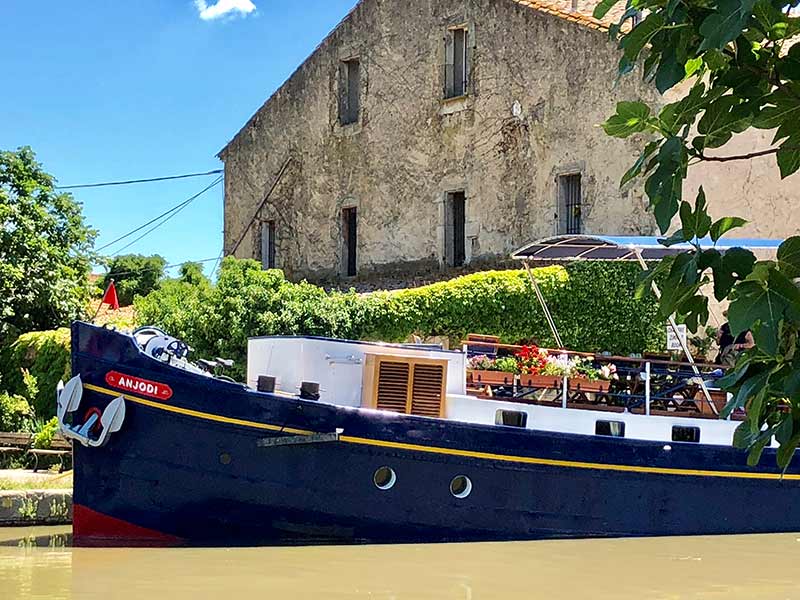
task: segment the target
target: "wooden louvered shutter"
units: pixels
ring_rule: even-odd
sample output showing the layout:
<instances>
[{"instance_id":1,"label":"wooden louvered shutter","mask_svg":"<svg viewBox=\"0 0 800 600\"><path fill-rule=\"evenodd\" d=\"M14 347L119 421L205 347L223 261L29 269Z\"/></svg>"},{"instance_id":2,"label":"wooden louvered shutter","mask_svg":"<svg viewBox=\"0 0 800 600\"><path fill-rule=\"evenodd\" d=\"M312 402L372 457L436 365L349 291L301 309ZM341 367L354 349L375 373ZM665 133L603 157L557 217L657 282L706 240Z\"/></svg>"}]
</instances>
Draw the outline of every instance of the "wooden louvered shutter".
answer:
<instances>
[{"instance_id":1,"label":"wooden louvered shutter","mask_svg":"<svg viewBox=\"0 0 800 600\"><path fill-rule=\"evenodd\" d=\"M379 363L376 402L377 409L402 413L406 413L408 400L410 366L407 362L381 361Z\"/></svg>"},{"instance_id":2,"label":"wooden louvered shutter","mask_svg":"<svg viewBox=\"0 0 800 600\"><path fill-rule=\"evenodd\" d=\"M430 417L442 417L442 401L444 393L444 380L445 370L442 364L414 364L412 380L412 399L411 414Z\"/></svg>"}]
</instances>

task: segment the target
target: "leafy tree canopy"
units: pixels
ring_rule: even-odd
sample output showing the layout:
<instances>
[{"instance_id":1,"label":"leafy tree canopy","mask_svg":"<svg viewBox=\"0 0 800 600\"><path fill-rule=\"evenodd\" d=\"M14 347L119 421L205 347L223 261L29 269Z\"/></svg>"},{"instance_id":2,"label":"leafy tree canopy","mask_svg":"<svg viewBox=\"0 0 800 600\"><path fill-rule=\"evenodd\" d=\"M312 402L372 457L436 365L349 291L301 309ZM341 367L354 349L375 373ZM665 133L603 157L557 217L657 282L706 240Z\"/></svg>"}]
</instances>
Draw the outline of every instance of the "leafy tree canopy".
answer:
<instances>
[{"instance_id":1,"label":"leafy tree canopy","mask_svg":"<svg viewBox=\"0 0 800 600\"><path fill-rule=\"evenodd\" d=\"M179 271L179 280L192 285L207 285L211 283L204 273L202 264L198 262L188 262L181 265Z\"/></svg>"},{"instance_id":2,"label":"leafy tree canopy","mask_svg":"<svg viewBox=\"0 0 800 600\"><path fill-rule=\"evenodd\" d=\"M147 256L136 254L114 256L108 265L109 271L104 277L103 286L105 290L113 279L120 304L126 306L132 304L136 295L145 296L157 288L163 278L166 265L165 259L159 255Z\"/></svg>"},{"instance_id":3,"label":"leafy tree canopy","mask_svg":"<svg viewBox=\"0 0 800 600\"><path fill-rule=\"evenodd\" d=\"M687 241L695 244L695 250L664 261L647 277L666 276L660 315L679 314L694 331L708 319L708 298L703 292L710 287L718 300L730 299L729 318L733 335L751 329L757 346L745 353L722 383L735 396L724 412L727 416L735 407L747 406L749 419L738 428L734 443L750 450L749 462L757 463L765 446L774 438L779 441L778 464L787 467L800 440L800 353L797 348L800 331L800 292L795 282L800 274L800 236L786 239L774 261L759 261L746 249L721 253L714 249L701 250L698 240L708 236L714 241L745 222L737 217L710 218L702 188L693 204L682 198L682 186L690 164L747 160L759 156L773 156L783 179L800 170L800 43L800 21L795 10L800 0L627 0L625 13L611 31L621 50L619 75L629 74L639 62L645 77L663 93L682 82L689 88L682 99L655 110L641 101L619 102L616 113L603 124L607 135L624 138L639 133L648 137L639 158L625 175L622 184L641 177L659 227L666 234L675 215L680 217L680 228L663 241L666 245ZM726 155L722 149L733 136L753 128L773 131L772 143L744 155ZM593 14L600 19L621 0L601 0Z\"/></svg>"},{"instance_id":4,"label":"leafy tree canopy","mask_svg":"<svg viewBox=\"0 0 800 600\"><path fill-rule=\"evenodd\" d=\"M88 297L88 277L96 232L85 224L80 205L70 195L55 191L53 177L44 171L30 148L25 147L15 151L0 151L0 340L24 332L56 328L83 314Z\"/></svg>"}]
</instances>

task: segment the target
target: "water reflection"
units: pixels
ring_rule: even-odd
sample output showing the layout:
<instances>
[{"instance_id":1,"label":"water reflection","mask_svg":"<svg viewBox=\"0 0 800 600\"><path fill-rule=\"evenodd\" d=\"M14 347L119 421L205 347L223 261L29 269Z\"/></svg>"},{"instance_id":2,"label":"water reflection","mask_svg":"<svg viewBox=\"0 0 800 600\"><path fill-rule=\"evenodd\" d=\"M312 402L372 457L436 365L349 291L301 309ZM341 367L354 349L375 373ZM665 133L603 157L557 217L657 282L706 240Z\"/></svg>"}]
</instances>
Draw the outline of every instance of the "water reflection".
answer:
<instances>
[{"instance_id":1,"label":"water reflection","mask_svg":"<svg viewBox=\"0 0 800 600\"><path fill-rule=\"evenodd\" d=\"M187 549L91 549L63 547L68 531L61 528L45 543L49 530L0 530L0 598L97 599L167 598L174 600L209 598L279 598L450 599L467 600L523 598L662 599L682 598L769 599L800 598L800 573L795 566L800 555L800 535L785 535L533 542L494 544L288 548Z\"/></svg>"}]
</instances>

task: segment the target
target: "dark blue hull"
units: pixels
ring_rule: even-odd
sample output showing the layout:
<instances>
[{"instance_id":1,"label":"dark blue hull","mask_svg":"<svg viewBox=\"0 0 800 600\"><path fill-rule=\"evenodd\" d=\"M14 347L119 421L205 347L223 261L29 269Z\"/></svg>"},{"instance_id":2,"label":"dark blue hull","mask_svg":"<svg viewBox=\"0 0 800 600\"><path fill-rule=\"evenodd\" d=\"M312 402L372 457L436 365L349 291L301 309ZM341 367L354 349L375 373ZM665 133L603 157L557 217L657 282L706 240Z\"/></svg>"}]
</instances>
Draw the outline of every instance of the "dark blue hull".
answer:
<instances>
[{"instance_id":1,"label":"dark blue hull","mask_svg":"<svg viewBox=\"0 0 800 600\"><path fill-rule=\"evenodd\" d=\"M142 355L129 337L80 323L73 325L73 369L85 382L81 411L105 405L121 392L107 385L107 372L114 371L167 385L174 394L166 401L126 392L127 413L122 429L102 448L75 447L75 539L78 544L186 543L190 544L373 543L514 540L564 537L636 536L800 531L800 470L795 460L783 478L775 467L774 450L767 450L758 467L747 467L743 452L727 447L672 442L668 451L663 443L524 430L362 411L262 393L170 368ZM468 498L456 499L450 492L450 481L457 475L467 475L474 485ZM396 484L386 492L374 486L373 473L385 465L396 472ZM269 440L294 438L309 442L274 446ZM306 437L310 433L327 434L327 438Z\"/></svg>"}]
</instances>

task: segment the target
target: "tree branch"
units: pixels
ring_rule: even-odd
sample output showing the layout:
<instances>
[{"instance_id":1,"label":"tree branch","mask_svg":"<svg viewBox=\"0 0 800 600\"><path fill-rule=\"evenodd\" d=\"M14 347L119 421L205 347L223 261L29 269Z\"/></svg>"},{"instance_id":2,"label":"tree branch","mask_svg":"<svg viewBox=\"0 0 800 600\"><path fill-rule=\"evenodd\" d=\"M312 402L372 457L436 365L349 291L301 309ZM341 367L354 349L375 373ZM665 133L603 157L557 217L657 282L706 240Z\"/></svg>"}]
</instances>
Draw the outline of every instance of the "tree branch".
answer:
<instances>
[{"instance_id":1,"label":"tree branch","mask_svg":"<svg viewBox=\"0 0 800 600\"><path fill-rule=\"evenodd\" d=\"M784 150L795 151L800 150L800 147L796 148L776 148L778 147L745 154L729 156L706 156L701 152L696 155L697 158L702 161L717 162L726 162L740 160L746 160L776 153L780 150Z\"/></svg>"}]
</instances>

